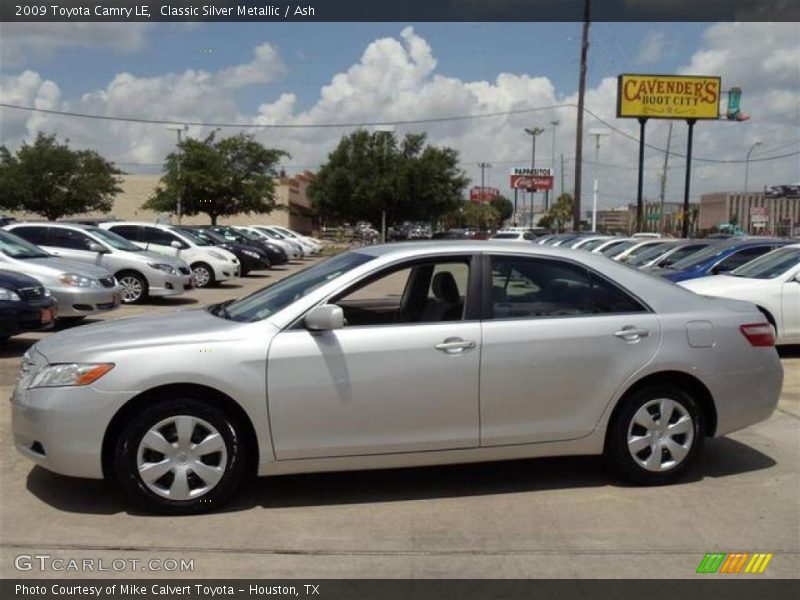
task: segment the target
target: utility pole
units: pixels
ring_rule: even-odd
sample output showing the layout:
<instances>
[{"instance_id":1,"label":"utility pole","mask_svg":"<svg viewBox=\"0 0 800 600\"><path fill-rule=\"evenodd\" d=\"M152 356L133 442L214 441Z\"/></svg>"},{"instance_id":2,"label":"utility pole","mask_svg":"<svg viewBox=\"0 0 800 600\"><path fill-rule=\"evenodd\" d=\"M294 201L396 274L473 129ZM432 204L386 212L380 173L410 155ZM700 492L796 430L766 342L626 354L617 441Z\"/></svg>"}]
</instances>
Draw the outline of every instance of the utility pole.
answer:
<instances>
[{"instance_id":1,"label":"utility pole","mask_svg":"<svg viewBox=\"0 0 800 600\"><path fill-rule=\"evenodd\" d=\"M564 162L564 156L562 152L560 155L560 191L562 195L565 191L565 185ZM557 196L554 200L557 200Z\"/></svg>"},{"instance_id":2,"label":"utility pole","mask_svg":"<svg viewBox=\"0 0 800 600\"><path fill-rule=\"evenodd\" d=\"M532 137L532 141L531 170L535 169L536 137L545 131L543 128L536 127L532 128L525 128L524 132ZM530 218L529 228L533 228L534 206L534 199L535 189L531 188L531 195Z\"/></svg>"},{"instance_id":3,"label":"utility pole","mask_svg":"<svg viewBox=\"0 0 800 600\"><path fill-rule=\"evenodd\" d=\"M587 62L589 25L590 19L590 0L585 0L584 7L584 16L582 32L579 84L577 115L576 138L575 173L575 188L573 208L573 230L579 233L581 224L581 204L582 148L584 103Z\"/></svg>"},{"instance_id":4,"label":"utility pole","mask_svg":"<svg viewBox=\"0 0 800 600\"><path fill-rule=\"evenodd\" d=\"M561 122L558 120L554 120L550 122L552 129L552 135L551 158L551 166L553 170L553 178L555 181L555 151L556 141L557 127ZM545 210L549 209L549 190L546 190L545 203ZM553 192L553 200L558 197L554 187ZM563 173L562 178L563 180Z\"/></svg>"},{"instance_id":5,"label":"utility pole","mask_svg":"<svg viewBox=\"0 0 800 600\"><path fill-rule=\"evenodd\" d=\"M744 194L748 193L749 171L749 166L750 158L751 154L756 147L761 145L761 141L757 141L752 144L748 151L746 156L745 167Z\"/></svg>"},{"instance_id":6,"label":"utility pole","mask_svg":"<svg viewBox=\"0 0 800 600\"><path fill-rule=\"evenodd\" d=\"M665 233L665 201L666 187L671 141L673 126L673 121L669 121L669 126L663 170L661 179L660 196L660 213L659 232L663 234Z\"/></svg>"},{"instance_id":7,"label":"utility pole","mask_svg":"<svg viewBox=\"0 0 800 600\"><path fill-rule=\"evenodd\" d=\"M481 184L480 201L483 201L485 198L485 190L484 177L484 173L486 169L491 169L492 165L486 162L480 162L476 164L481 169Z\"/></svg>"},{"instance_id":8,"label":"utility pole","mask_svg":"<svg viewBox=\"0 0 800 600\"><path fill-rule=\"evenodd\" d=\"M177 177L176 188L176 213L177 223L181 225L182 211L181 184L181 172L183 152L181 148L182 138L182 133L188 130L188 125L181 124L179 125L168 125L166 129L176 131L177 135L177 142L179 154L176 163L176 173Z\"/></svg>"},{"instance_id":9,"label":"utility pole","mask_svg":"<svg viewBox=\"0 0 800 600\"><path fill-rule=\"evenodd\" d=\"M609 132L601 129L598 129L590 131L590 137L595 137L595 165L593 171L594 171L593 194L592 217L592 226L591 231L596 232L597 211L598 197L598 182L599 160L600 141L601 137L609 135Z\"/></svg>"}]
</instances>

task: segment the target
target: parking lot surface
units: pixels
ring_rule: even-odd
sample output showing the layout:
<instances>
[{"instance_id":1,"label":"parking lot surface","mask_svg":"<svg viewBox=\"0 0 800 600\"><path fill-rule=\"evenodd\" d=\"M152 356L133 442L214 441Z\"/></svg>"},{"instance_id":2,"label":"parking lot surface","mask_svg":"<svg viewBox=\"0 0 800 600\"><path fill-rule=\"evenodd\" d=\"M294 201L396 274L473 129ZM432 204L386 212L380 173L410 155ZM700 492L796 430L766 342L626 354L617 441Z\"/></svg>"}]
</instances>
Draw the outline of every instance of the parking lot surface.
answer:
<instances>
[{"instance_id":1,"label":"parking lot surface","mask_svg":"<svg viewBox=\"0 0 800 600\"><path fill-rule=\"evenodd\" d=\"M104 482L63 478L35 466L12 448L9 402L0 402L0 577L119 577L398 578L570 578L575 577L690 578L707 552L762 552L775 554L762 577L797 577L800 573L800 347L781 350L786 377L779 408L769 420L709 444L684 483L666 487L645 488L624 484L608 473L598 457L529 460L476 465L263 478L251 484L226 512L188 517L162 517L135 513L115 489ZM189 308L243 295L315 262L309 260L219 286L140 306L128 306L104 316L108 319ZM45 333L20 335L0 349L0 396L9 398L22 353ZM16 569L20 555L93 561L94 571ZM193 571L164 570L171 560L193 560ZM114 560L125 569L98 571L101 564L108 568Z\"/></svg>"}]
</instances>

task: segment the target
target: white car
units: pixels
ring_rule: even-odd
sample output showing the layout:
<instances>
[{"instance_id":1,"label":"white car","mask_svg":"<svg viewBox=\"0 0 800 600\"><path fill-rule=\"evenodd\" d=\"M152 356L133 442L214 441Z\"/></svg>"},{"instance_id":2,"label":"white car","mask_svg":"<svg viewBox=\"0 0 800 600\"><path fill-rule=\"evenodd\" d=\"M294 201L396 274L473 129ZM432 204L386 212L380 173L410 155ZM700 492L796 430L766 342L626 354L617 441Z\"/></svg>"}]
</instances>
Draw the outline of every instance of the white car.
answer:
<instances>
[{"instance_id":1,"label":"white car","mask_svg":"<svg viewBox=\"0 0 800 600\"><path fill-rule=\"evenodd\" d=\"M776 330L777 344L800 344L800 244L793 244L776 249L753 260L727 274L717 275L679 282L678 284L701 295L727 298L749 301L757 306Z\"/></svg>"},{"instance_id":2,"label":"white car","mask_svg":"<svg viewBox=\"0 0 800 600\"><path fill-rule=\"evenodd\" d=\"M635 237L636 243L613 256L614 260L625 263L639 255L654 247L664 243L664 239L652 238L647 238L643 239Z\"/></svg>"},{"instance_id":3,"label":"white car","mask_svg":"<svg viewBox=\"0 0 800 600\"><path fill-rule=\"evenodd\" d=\"M234 226L235 229L250 233L264 239L281 247L286 252L287 256L290 260L303 258L305 254L301 246L298 244L282 238L274 233L269 233L255 226Z\"/></svg>"},{"instance_id":4,"label":"white car","mask_svg":"<svg viewBox=\"0 0 800 600\"><path fill-rule=\"evenodd\" d=\"M598 245L591 250L592 253L606 255L604 256L612 257L640 242L640 240L630 238L618 237L614 237Z\"/></svg>"},{"instance_id":5,"label":"white car","mask_svg":"<svg viewBox=\"0 0 800 600\"><path fill-rule=\"evenodd\" d=\"M595 237L591 236L589 237L583 237L568 243L567 246L572 249L580 249L588 251L613 238L609 236L599 236Z\"/></svg>"},{"instance_id":6,"label":"white car","mask_svg":"<svg viewBox=\"0 0 800 600\"><path fill-rule=\"evenodd\" d=\"M259 230L269 235L277 236L277 239L296 244L302 249L304 256L309 256L315 253L315 248L304 240L292 237L280 231L276 227L270 226L256 225L255 227Z\"/></svg>"},{"instance_id":7,"label":"white car","mask_svg":"<svg viewBox=\"0 0 800 600\"><path fill-rule=\"evenodd\" d=\"M235 255L183 230L179 231L167 225L138 222L115 221L98 224L100 228L113 232L142 248L181 260L189 264L192 271L195 286L199 288L207 287L223 281L239 277L240 273L240 264Z\"/></svg>"},{"instance_id":8,"label":"white car","mask_svg":"<svg viewBox=\"0 0 800 600\"><path fill-rule=\"evenodd\" d=\"M317 254L321 253L324 247L320 240L312 237L303 235L297 232L281 226L273 225L275 226L269 226L269 229L285 235L294 240L299 240L310 246L313 254Z\"/></svg>"}]
</instances>

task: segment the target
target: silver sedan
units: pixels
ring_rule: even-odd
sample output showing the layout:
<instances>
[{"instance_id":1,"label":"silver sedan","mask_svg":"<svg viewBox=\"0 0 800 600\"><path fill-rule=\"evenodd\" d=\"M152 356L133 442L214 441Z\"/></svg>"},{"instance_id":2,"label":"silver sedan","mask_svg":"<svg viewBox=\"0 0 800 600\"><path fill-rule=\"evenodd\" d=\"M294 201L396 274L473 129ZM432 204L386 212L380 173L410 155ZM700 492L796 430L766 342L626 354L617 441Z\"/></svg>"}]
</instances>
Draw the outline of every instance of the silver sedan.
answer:
<instances>
[{"instance_id":1,"label":"silver sedan","mask_svg":"<svg viewBox=\"0 0 800 600\"><path fill-rule=\"evenodd\" d=\"M643 484L669 484L682 476L708 438L717 437L768 418L778 403L783 377L771 327L754 305L741 301L705 298L595 254L498 242L442 242L374 246L332 257L240 300L164 315L127 319L62 332L38 343L25 356L13 399L13 436L18 450L48 470L77 477L116 479L130 496L156 512L185 513L213 509L227 502L248 475L417 466L562 455L604 455L622 476Z\"/></svg>"}]
</instances>

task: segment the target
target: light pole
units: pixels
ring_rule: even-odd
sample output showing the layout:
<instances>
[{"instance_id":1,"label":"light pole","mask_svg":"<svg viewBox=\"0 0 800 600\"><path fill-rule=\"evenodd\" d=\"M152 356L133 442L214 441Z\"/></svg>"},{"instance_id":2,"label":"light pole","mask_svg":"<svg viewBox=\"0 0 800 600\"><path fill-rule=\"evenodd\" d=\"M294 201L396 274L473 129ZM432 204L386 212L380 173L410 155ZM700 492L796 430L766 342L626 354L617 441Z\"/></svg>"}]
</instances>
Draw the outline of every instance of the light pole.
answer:
<instances>
[{"instance_id":1,"label":"light pole","mask_svg":"<svg viewBox=\"0 0 800 600\"><path fill-rule=\"evenodd\" d=\"M532 142L531 170L535 169L536 138L537 136L542 134L545 130L542 128L537 127L533 128L525 128L524 132L532 137ZM534 202L535 189L531 188L531 196L530 219L529 228L533 228Z\"/></svg>"},{"instance_id":2,"label":"light pole","mask_svg":"<svg viewBox=\"0 0 800 600\"><path fill-rule=\"evenodd\" d=\"M745 172L744 189L745 195L748 191L749 167L749 163L751 154L756 147L762 145L761 141L757 141L752 144L748 151L746 156L745 167Z\"/></svg>"},{"instance_id":3,"label":"light pole","mask_svg":"<svg viewBox=\"0 0 800 600\"><path fill-rule=\"evenodd\" d=\"M392 125L377 125L374 129L375 132L382 134L383 150L383 155L384 161L386 156L387 144L391 139L395 132L395 127ZM384 205L381 212L381 243L386 243L386 211Z\"/></svg>"},{"instance_id":4,"label":"light pole","mask_svg":"<svg viewBox=\"0 0 800 600\"><path fill-rule=\"evenodd\" d=\"M608 136L609 132L602 129L594 129L590 131L590 137L595 137L595 163L593 171L594 171L593 194L592 219L592 232L596 232L598 193L598 182L599 160L600 141L601 137Z\"/></svg>"},{"instance_id":5,"label":"light pole","mask_svg":"<svg viewBox=\"0 0 800 600\"><path fill-rule=\"evenodd\" d=\"M176 169L177 173L176 190L176 217L179 225L181 222L182 212L181 185L181 180L182 152L181 146L182 140L182 133L188 130L188 125L182 124L177 124L173 125L167 125L167 129L175 131L177 134L177 142L179 154L177 158Z\"/></svg>"},{"instance_id":6,"label":"light pole","mask_svg":"<svg viewBox=\"0 0 800 600\"><path fill-rule=\"evenodd\" d=\"M481 188L479 201L483 201L485 198L485 190L484 175L486 169L492 169L492 165L487 162L480 162L476 164L480 168L481 174Z\"/></svg>"},{"instance_id":7,"label":"light pole","mask_svg":"<svg viewBox=\"0 0 800 600\"><path fill-rule=\"evenodd\" d=\"M553 174L553 180L555 183L555 153L556 141L557 127L561 122L558 120L554 120L550 122L552 129L552 135L551 158L551 166ZM545 205L545 210L549 209L548 194L546 190ZM555 192L555 184L553 187L553 201L558 197Z\"/></svg>"}]
</instances>

